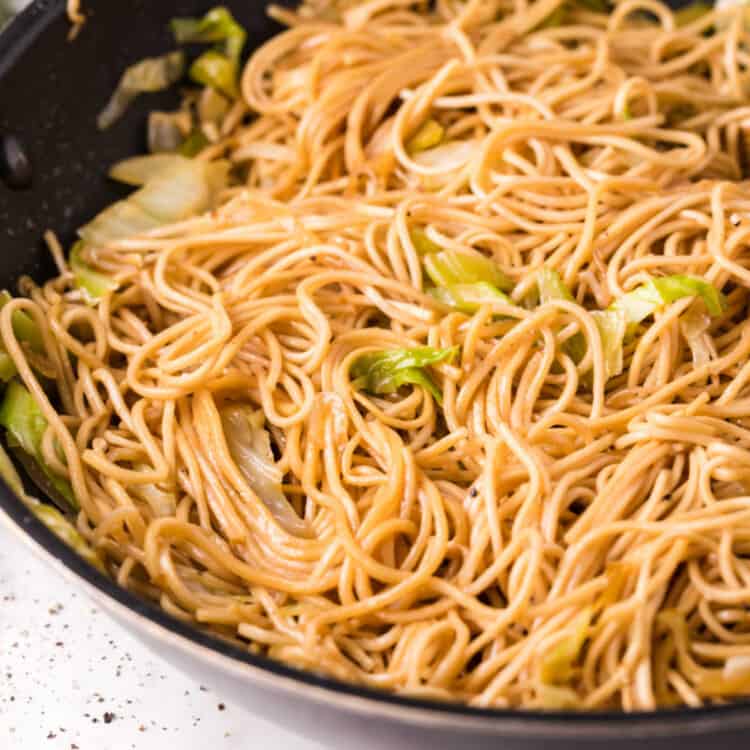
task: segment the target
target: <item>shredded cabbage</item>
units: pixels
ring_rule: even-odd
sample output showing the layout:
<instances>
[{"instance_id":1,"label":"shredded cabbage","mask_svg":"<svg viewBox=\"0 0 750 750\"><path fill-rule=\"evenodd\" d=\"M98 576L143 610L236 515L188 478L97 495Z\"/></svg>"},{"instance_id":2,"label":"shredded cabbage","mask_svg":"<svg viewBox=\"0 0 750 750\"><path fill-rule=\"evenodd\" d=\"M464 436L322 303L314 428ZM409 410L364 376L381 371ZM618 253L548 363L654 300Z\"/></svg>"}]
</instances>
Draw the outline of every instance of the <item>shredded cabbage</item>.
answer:
<instances>
[{"instance_id":1,"label":"shredded cabbage","mask_svg":"<svg viewBox=\"0 0 750 750\"><path fill-rule=\"evenodd\" d=\"M224 434L231 456L250 487L267 508L279 525L292 535L310 538L312 531L308 523L297 515L282 490L283 474L274 461L269 432L264 428L264 416L261 410L256 411L245 405L231 404L222 409L221 417Z\"/></svg>"},{"instance_id":2,"label":"shredded cabbage","mask_svg":"<svg viewBox=\"0 0 750 750\"><path fill-rule=\"evenodd\" d=\"M138 157L138 159L153 159L153 162L141 162L152 166L156 164L170 164L162 170L154 173L142 187L127 198L108 207L77 233L89 246L105 246L112 242L146 232L164 224L179 221L204 212L213 206L217 194L227 184L229 165L225 161L205 162L174 155L154 155L150 157ZM136 179L131 159L112 167L112 172L121 175L125 171L131 181Z\"/></svg>"},{"instance_id":3,"label":"shredded cabbage","mask_svg":"<svg viewBox=\"0 0 750 750\"><path fill-rule=\"evenodd\" d=\"M129 158L118 162L110 168L109 177L120 182L133 186L143 186L150 180L170 170L181 167L189 160L185 157L174 153L158 153L148 155Z\"/></svg>"},{"instance_id":4,"label":"shredded cabbage","mask_svg":"<svg viewBox=\"0 0 750 750\"><path fill-rule=\"evenodd\" d=\"M104 131L120 119L132 102L142 93L149 93L165 90L182 78L185 68L185 59L183 53L178 51L170 53L161 57L148 58L126 69L117 87L105 109L99 115L97 122L99 128Z\"/></svg>"},{"instance_id":5,"label":"shredded cabbage","mask_svg":"<svg viewBox=\"0 0 750 750\"><path fill-rule=\"evenodd\" d=\"M86 300L90 304L96 304L105 294L118 288L117 281L92 269L82 258L82 254L84 247L83 241L78 241L71 250L69 258L69 264L74 276L76 285L81 291Z\"/></svg>"},{"instance_id":6,"label":"shredded cabbage","mask_svg":"<svg viewBox=\"0 0 750 750\"><path fill-rule=\"evenodd\" d=\"M31 317L22 311L18 310L12 314L12 325L15 336L21 341L28 343L31 349L35 352L39 353L44 351L44 344L42 335L40 330ZM0 310L13 299L7 289L0 292Z\"/></svg>"},{"instance_id":7,"label":"shredded cabbage","mask_svg":"<svg viewBox=\"0 0 750 750\"><path fill-rule=\"evenodd\" d=\"M0 406L0 425L8 431L8 442L11 447L18 447L31 457L42 470L56 492L73 508L78 508L78 504L69 482L51 471L45 462L42 453L42 441L47 428L47 422L31 393L18 380L13 380L7 386L3 400Z\"/></svg>"},{"instance_id":8,"label":"shredded cabbage","mask_svg":"<svg viewBox=\"0 0 750 750\"><path fill-rule=\"evenodd\" d=\"M443 362L451 362L458 353L458 347L439 349L427 346L410 349L399 349L379 351L362 355L352 364L351 373L354 387L375 394L382 395L396 392L401 386L409 384L421 386L429 392L440 405L442 401L442 394L425 370L426 367Z\"/></svg>"},{"instance_id":9,"label":"shredded cabbage","mask_svg":"<svg viewBox=\"0 0 750 750\"><path fill-rule=\"evenodd\" d=\"M507 291L513 288L513 282L505 275L494 261L475 251L461 250L445 250L437 253L431 253L425 256L423 262L426 273L435 285L441 287L448 287L458 284L473 284L479 282L485 283L493 286L500 290Z\"/></svg>"},{"instance_id":10,"label":"shredded cabbage","mask_svg":"<svg viewBox=\"0 0 750 750\"><path fill-rule=\"evenodd\" d=\"M153 154L169 153L177 151L185 139L184 129L186 124L188 129L192 126L192 119L189 113L184 111L170 112L154 111L149 114L147 130L148 151Z\"/></svg>"},{"instance_id":11,"label":"shredded cabbage","mask_svg":"<svg viewBox=\"0 0 750 750\"><path fill-rule=\"evenodd\" d=\"M693 364L697 367L705 364L711 361L713 354L708 344L706 334L710 328L711 319L702 300L696 299L683 314L680 319L680 329L692 353Z\"/></svg>"},{"instance_id":12,"label":"shredded cabbage","mask_svg":"<svg viewBox=\"0 0 750 750\"><path fill-rule=\"evenodd\" d=\"M540 302L543 304L553 300L563 300L575 302L573 295L556 270L544 266L537 274L537 283Z\"/></svg>"},{"instance_id":13,"label":"shredded cabbage","mask_svg":"<svg viewBox=\"0 0 750 750\"><path fill-rule=\"evenodd\" d=\"M444 287L436 287L430 288L426 291L439 302L458 311L471 314L475 312L483 305L495 302L512 305L512 300L505 294L489 283L483 282L476 282L469 284L455 284Z\"/></svg>"},{"instance_id":14,"label":"shredded cabbage","mask_svg":"<svg viewBox=\"0 0 750 750\"><path fill-rule=\"evenodd\" d=\"M190 76L192 80L199 84L217 89L232 98L236 98L239 94L237 83L237 64L221 52L214 50L209 50L196 60L190 68Z\"/></svg>"},{"instance_id":15,"label":"shredded cabbage","mask_svg":"<svg viewBox=\"0 0 750 750\"><path fill-rule=\"evenodd\" d=\"M214 43L215 47L199 56L190 68L190 78L200 84L215 89L232 98L236 98L239 93L237 82L241 55L247 38L246 32L236 21L228 9L216 6L201 19L189 18L175 18L170 24L176 40L179 44L192 43Z\"/></svg>"},{"instance_id":16,"label":"shredded cabbage","mask_svg":"<svg viewBox=\"0 0 750 750\"><path fill-rule=\"evenodd\" d=\"M575 302L573 295L556 270L544 266L537 274L537 285L539 302L544 304L554 300L562 300L570 302ZM577 365L585 356L587 349L585 336L579 331L565 341L563 349Z\"/></svg>"},{"instance_id":17,"label":"shredded cabbage","mask_svg":"<svg viewBox=\"0 0 750 750\"><path fill-rule=\"evenodd\" d=\"M568 629L570 633L555 645L552 650L541 659L540 666L540 680L547 685L561 685L570 681L575 675L583 647L589 635L589 630L593 614L591 607L587 607L574 618Z\"/></svg>"},{"instance_id":18,"label":"shredded cabbage","mask_svg":"<svg viewBox=\"0 0 750 750\"><path fill-rule=\"evenodd\" d=\"M591 312L600 334L605 364L605 377L609 378L620 374L623 369L623 350L626 334L633 332L639 323L663 306L685 297L695 296L701 300L705 310L713 316L722 314L726 301L720 291L704 280L686 275L672 275L653 279L619 298L606 309ZM538 273L537 279L540 301L544 303L554 299L574 301L573 295L555 270L543 267ZM707 352L702 335L706 328L699 331L690 317L687 322L688 328L685 334L696 361L704 362ZM585 338L578 332L565 343L565 350L577 364L582 360L586 352Z\"/></svg>"},{"instance_id":19,"label":"shredded cabbage","mask_svg":"<svg viewBox=\"0 0 750 750\"><path fill-rule=\"evenodd\" d=\"M623 346L627 325L625 314L620 310L608 309L603 311L595 311L591 313L597 326L601 341L605 366L605 379L619 375L623 369Z\"/></svg>"},{"instance_id":20,"label":"shredded cabbage","mask_svg":"<svg viewBox=\"0 0 750 750\"><path fill-rule=\"evenodd\" d=\"M41 332L31 317L21 311L16 311L12 316L12 323L15 336L21 341L26 342L33 351L39 353L44 352L44 345ZM0 344L0 380L7 383L18 373L12 358ZM4 289L0 294L0 309L10 302L13 297Z\"/></svg>"},{"instance_id":21,"label":"shredded cabbage","mask_svg":"<svg viewBox=\"0 0 750 750\"><path fill-rule=\"evenodd\" d=\"M640 323L659 308L685 297L696 296L702 299L711 316L719 316L723 311L727 303L720 291L704 280L686 275L673 275L655 278L620 297L610 307L614 309L620 309L625 313L628 325L634 325Z\"/></svg>"}]
</instances>

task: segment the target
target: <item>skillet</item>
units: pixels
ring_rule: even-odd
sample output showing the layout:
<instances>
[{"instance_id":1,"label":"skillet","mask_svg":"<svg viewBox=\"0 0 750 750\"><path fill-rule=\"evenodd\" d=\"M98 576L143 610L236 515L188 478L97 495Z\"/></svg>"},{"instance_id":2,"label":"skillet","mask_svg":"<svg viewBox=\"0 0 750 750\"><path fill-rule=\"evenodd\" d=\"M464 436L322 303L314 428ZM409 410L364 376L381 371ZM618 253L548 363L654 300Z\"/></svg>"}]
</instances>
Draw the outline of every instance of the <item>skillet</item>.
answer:
<instances>
[{"instance_id":1,"label":"skillet","mask_svg":"<svg viewBox=\"0 0 750 750\"><path fill-rule=\"evenodd\" d=\"M7 486L0 482L0 521L60 574L72 579L105 610L158 654L253 712L331 747L382 750L386 748L478 749L505 748L512 750L594 748L607 744L615 750L676 748L692 750L715 743L726 750L747 747L750 734L750 700L726 706L629 714L607 713L586 714L474 709L462 706L393 696L288 667L219 640L177 620L122 589L90 567L26 511ZM95 119L126 66L147 56L158 55L173 46L167 25L172 16L200 16L214 4L207 0L86 0L89 21L75 43L68 43L64 0L36 0L0 34L0 149L18 146L30 162L27 174L10 175L0 167L0 213L0 288L14 288L19 275L30 274L40 282L55 271L40 238L46 228L54 228L68 247L77 228L124 193L105 177L106 167L125 156L145 152L145 119L149 109L174 107L179 99L176 91L141 98L116 125L104 133L96 130ZM262 0L224 0L248 32L251 50L280 29L264 15Z\"/></svg>"}]
</instances>

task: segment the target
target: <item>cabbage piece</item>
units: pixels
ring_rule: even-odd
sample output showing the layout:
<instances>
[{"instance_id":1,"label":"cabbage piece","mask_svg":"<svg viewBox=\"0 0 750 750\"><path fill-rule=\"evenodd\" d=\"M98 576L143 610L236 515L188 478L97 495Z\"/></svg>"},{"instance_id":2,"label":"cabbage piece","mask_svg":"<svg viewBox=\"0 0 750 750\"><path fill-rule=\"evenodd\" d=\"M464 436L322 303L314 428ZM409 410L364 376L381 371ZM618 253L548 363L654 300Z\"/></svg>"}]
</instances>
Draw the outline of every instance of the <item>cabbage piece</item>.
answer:
<instances>
[{"instance_id":1,"label":"cabbage piece","mask_svg":"<svg viewBox=\"0 0 750 750\"><path fill-rule=\"evenodd\" d=\"M539 300L542 304L555 300L562 300L570 302L575 302L574 296L557 271L544 266L537 274L537 284ZM582 332L577 332L565 341L563 349L577 365L583 359L587 350L586 339Z\"/></svg>"},{"instance_id":2,"label":"cabbage piece","mask_svg":"<svg viewBox=\"0 0 750 750\"><path fill-rule=\"evenodd\" d=\"M78 509L78 503L69 482L51 471L44 461L42 453L42 441L47 428L47 422L31 393L16 379L8 384L0 409L0 425L8 431L8 443L10 447L18 447L35 461L49 481L54 491L60 495L70 507Z\"/></svg>"},{"instance_id":3,"label":"cabbage piece","mask_svg":"<svg viewBox=\"0 0 750 750\"><path fill-rule=\"evenodd\" d=\"M182 78L185 68L185 59L183 53L178 51L159 57L145 59L131 67L127 68L109 102L98 118L97 122L99 129L104 130L108 128L120 119L130 105L139 94L162 91L168 88Z\"/></svg>"},{"instance_id":4,"label":"cabbage piece","mask_svg":"<svg viewBox=\"0 0 750 750\"><path fill-rule=\"evenodd\" d=\"M625 313L628 324L632 326L641 322L659 308L683 298L692 296L701 297L710 315L715 316L721 315L727 303L721 292L703 279L680 274L655 278L622 296L611 305L610 309L620 309Z\"/></svg>"},{"instance_id":5,"label":"cabbage piece","mask_svg":"<svg viewBox=\"0 0 750 750\"><path fill-rule=\"evenodd\" d=\"M228 180L229 164L223 161L206 162L189 159L175 155L168 156L169 162L157 155L145 158L159 159L159 164L170 164L152 176L146 184L123 201L119 201L106 209L77 232L86 243L93 246L105 246L112 242L134 236L168 223L179 221L204 212L213 206L217 193L224 188ZM129 179L135 180L135 170L128 174ZM121 164L118 170L120 174L123 168Z\"/></svg>"},{"instance_id":6,"label":"cabbage piece","mask_svg":"<svg viewBox=\"0 0 750 750\"><path fill-rule=\"evenodd\" d=\"M433 287L426 291L439 302L453 309L466 313L472 314L478 310L482 305L494 302L500 302L505 304L512 305L512 300L505 294L492 285L485 282L478 282L471 284L456 284L445 287Z\"/></svg>"},{"instance_id":7,"label":"cabbage piece","mask_svg":"<svg viewBox=\"0 0 750 750\"><path fill-rule=\"evenodd\" d=\"M84 241L78 241L71 250L69 258L69 263L76 285L89 304L96 304L105 294L118 288L118 284L116 280L92 269L82 258L82 252L84 248Z\"/></svg>"},{"instance_id":8,"label":"cabbage piece","mask_svg":"<svg viewBox=\"0 0 750 750\"><path fill-rule=\"evenodd\" d=\"M224 43L227 55L236 58L240 56L246 40L246 32L237 22L227 8L219 6L209 11L202 19L192 18L176 18L171 21L170 26L178 44L197 43Z\"/></svg>"},{"instance_id":9,"label":"cabbage piece","mask_svg":"<svg viewBox=\"0 0 750 750\"><path fill-rule=\"evenodd\" d=\"M427 255L441 252L443 248L432 240L431 240L423 229L416 227L410 231L410 237L415 249L419 255Z\"/></svg>"},{"instance_id":10,"label":"cabbage piece","mask_svg":"<svg viewBox=\"0 0 750 750\"><path fill-rule=\"evenodd\" d=\"M136 495L149 506L153 514L157 518L173 516L176 512L177 500L175 493L161 489L158 485L152 483L150 484L139 484L131 486L130 490L132 494ZM139 463L133 466L134 470L147 472L152 469L148 465Z\"/></svg>"},{"instance_id":11,"label":"cabbage piece","mask_svg":"<svg viewBox=\"0 0 750 750\"><path fill-rule=\"evenodd\" d=\"M412 349L399 349L378 351L362 355L352 365L350 373L353 379L353 387L379 395L395 393L401 386L409 384L423 387L433 396L438 403L442 404L442 394L425 370L426 367L446 361L451 362L458 353L458 347L439 349L429 346L425 346Z\"/></svg>"},{"instance_id":12,"label":"cabbage piece","mask_svg":"<svg viewBox=\"0 0 750 750\"><path fill-rule=\"evenodd\" d=\"M563 685L571 680L575 676L583 647L588 636L593 613L591 607L587 607L576 616L570 624L569 629L570 633L555 645L549 653L543 656L540 663L540 680L547 685Z\"/></svg>"},{"instance_id":13,"label":"cabbage piece","mask_svg":"<svg viewBox=\"0 0 750 750\"><path fill-rule=\"evenodd\" d=\"M188 18L175 18L171 23L171 28L178 44L193 43L214 43L216 46L199 57L191 66L190 77L198 83L215 89L234 99L239 93L237 82L238 78L240 57L247 37L245 30L238 24L230 12L225 7L216 7L207 13L202 19Z\"/></svg>"},{"instance_id":14,"label":"cabbage piece","mask_svg":"<svg viewBox=\"0 0 750 750\"><path fill-rule=\"evenodd\" d=\"M129 201L118 201L105 209L92 220L78 230L78 234L88 245L96 247L106 246L112 242L147 232L161 225L160 221Z\"/></svg>"},{"instance_id":15,"label":"cabbage piece","mask_svg":"<svg viewBox=\"0 0 750 750\"><path fill-rule=\"evenodd\" d=\"M27 498L26 504L34 515L51 531L60 539L70 547L81 557L102 573L106 573L106 569L99 555L81 535L59 510L32 498Z\"/></svg>"},{"instance_id":16,"label":"cabbage piece","mask_svg":"<svg viewBox=\"0 0 750 750\"><path fill-rule=\"evenodd\" d=\"M603 311L595 311L591 313L598 328L602 346L605 369L605 379L618 375L623 371L623 346L627 325L625 314L620 310L607 309Z\"/></svg>"},{"instance_id":17,"label":"cabbage piece","mask_svg":"<svg viewBox=\"0 0 750 750\"><path fill-rule=\"evenodd\" d=\"M169 170L183 166L189 160L182 155L171 153L158 153L148 155L129 158L119 161L110 168L109 177L117 181L133 186L143 186L150 180Z\"/></svg>"},{"instance_id":18,"label":"cabbage piece","mask_svg":"<svg viewBox=\"0 0 750 750\"><path fill-rule=\"evenodd\" d=\"M434 119L428 119L423 123L411 137L406 144L407 152L411 155L433 148L441 144L445 135L445 131L442 125Z\"/></svg>"},{"instance_id":19,"label":"cabbage piece","mask_svg":"<svg viewBox=\"0 0 750 750\"><path fill-rule=\"evenodd\" d=\"M170 223L186 219L207 210L212 206L215 194L226 184L229 168L227 162L217 162L209 163L186 159L148 181L144 186L129 197L128 202L139 207L163 223Z\"/></svg>"},{"instance_id":20,"label":"cabbage piece","mask_svg":"<svg viewBox=\"0 0 750 750\"><path fill-rule=\"evenodd\" d=\"M13 361L6 351L0 349L0 380L7 382L13 378L17 374L17 370Z\"/></svg>"},{"instance_id":21,"label":"cabbage piece","mask_svg":"<svg viewBox=\"0 0 750 750\"><path fill-rule=\"evenodd\" d=\"M514 287L513 283L501 270L494 261L475 251L444 250L440 252L427 254L423 262L426 273L434 284L439 287L449 287L456 284L471 284L482 282L489 284L503 291L509 291Z\"/></svg>"},{"instance_id":22,"label":"cabbage piece","mask_svg":"<svg viewBox=\"0 0 750 750\"><path fill-rule=\"evenodd\" d=\"M264 427L264 416L261 410L256 411L248 406L231 404L221 410L221 417L224 434L231 456L248 484L282 528L292 535L310 538L312 531L309 524L297 515L282 489L283 476L274 459L268 431Z\"/></svg>"},{"instance_id":23,"label":"cabbage piece","mask_svg":"<svg viewBox=\"0 0 750 750\"><path fill-rule=\"evenodd\" d=\"M575 302L575 298L556 270L544 266L537 274L537 283L540 302L543 304L553 300L563 300Z\"/></svg>"},{"instance_id":24,"label":"cabbage piece","mask_svg":"<svg viewBox=\"0 0 750 750\"><path fill-rule=\"evenodd\" d=\"M217 124L221 122L228 112L231 106L231 102L219 92L212 88L206 88L201 93L199 98L197 107L199 119L201 123L212 123Z\"/></svg>"}]
</instances>

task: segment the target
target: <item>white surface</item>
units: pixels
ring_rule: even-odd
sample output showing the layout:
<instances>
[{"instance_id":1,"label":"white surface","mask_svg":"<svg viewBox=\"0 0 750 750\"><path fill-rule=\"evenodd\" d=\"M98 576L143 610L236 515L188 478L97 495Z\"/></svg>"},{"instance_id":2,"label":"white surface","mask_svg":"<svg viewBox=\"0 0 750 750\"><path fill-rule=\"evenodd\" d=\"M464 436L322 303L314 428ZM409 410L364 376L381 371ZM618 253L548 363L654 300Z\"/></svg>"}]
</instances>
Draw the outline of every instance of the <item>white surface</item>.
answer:
<instances>
[{"instance_id":1,"label":"white surface","mask_svg":"<svg viewBox=\"0 0 750 750\"><path fill-rule=\"evenodd\" d=\"M213 691L210 685L198 686L150 653L81 595L0 528L0 749L5 750L165 750L176 747L182 750L245 750L251 748L266 750L322 750L320 745L302 739L247 714Z\"/></svg>"}]
</instances>

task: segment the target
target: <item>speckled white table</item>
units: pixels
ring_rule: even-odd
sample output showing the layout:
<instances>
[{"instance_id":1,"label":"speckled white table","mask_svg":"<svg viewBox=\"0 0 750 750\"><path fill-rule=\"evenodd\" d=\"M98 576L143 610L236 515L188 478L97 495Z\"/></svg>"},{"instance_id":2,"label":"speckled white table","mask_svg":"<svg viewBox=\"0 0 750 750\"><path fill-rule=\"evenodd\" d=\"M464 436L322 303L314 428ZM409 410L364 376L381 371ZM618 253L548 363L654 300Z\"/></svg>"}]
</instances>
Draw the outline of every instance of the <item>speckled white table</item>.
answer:
<instances>
[{"instance_id":1,"label":"speckled white table","mask_svg":"<svg viewBox=\"0 0 750 750\"><path fill-rule=\"evenodd\" d=\"M39 561L0 527L0 749L5 750L185 750L237 750L258 747L269 750L321 750L320 745L299 738L249 714L214 692L211 686L196 684L151 654L71 586Z\"/></svg>"}]
</instances>

